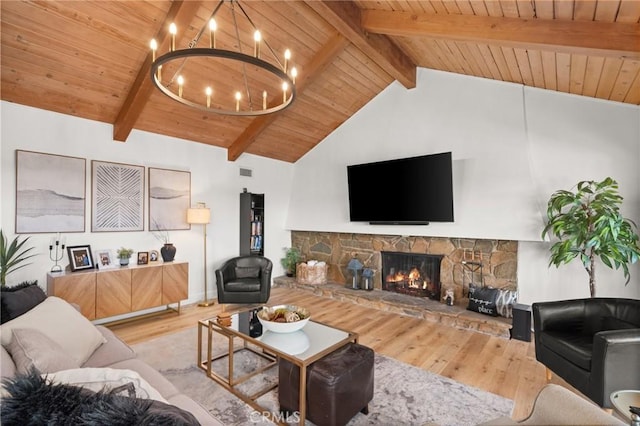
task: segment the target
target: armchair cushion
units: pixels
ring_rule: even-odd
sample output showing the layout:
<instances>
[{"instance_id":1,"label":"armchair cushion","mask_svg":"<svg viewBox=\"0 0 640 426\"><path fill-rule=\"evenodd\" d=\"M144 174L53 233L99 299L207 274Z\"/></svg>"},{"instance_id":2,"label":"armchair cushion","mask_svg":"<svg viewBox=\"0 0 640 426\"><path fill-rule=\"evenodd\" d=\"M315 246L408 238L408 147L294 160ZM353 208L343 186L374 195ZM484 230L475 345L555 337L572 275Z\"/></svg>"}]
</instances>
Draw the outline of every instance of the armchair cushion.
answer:
<instances>
[{"instance_id":1,"label":"armchair cushion","mask_svg":"<svg viewBox=\"0 0 640 426\"><path fill-rule=\"evenodd\" d=\"M224 287L225 291L232 292L251 292L260 291L261 284L259 280L255 278L243 278L237 278L231 281L224 282Z\"/></svg>"},{"instance_id":2,"label":"armchair cushion","mask_svg":"<svg viewBox=\"0 0 640 426\"><path fill-rule=\"evenodd\" d=\"M236 266L235 269L235 277L239 279L244 278L259 278L260 274L260 267L244 267Z\"/></svg>"}]
</instances>

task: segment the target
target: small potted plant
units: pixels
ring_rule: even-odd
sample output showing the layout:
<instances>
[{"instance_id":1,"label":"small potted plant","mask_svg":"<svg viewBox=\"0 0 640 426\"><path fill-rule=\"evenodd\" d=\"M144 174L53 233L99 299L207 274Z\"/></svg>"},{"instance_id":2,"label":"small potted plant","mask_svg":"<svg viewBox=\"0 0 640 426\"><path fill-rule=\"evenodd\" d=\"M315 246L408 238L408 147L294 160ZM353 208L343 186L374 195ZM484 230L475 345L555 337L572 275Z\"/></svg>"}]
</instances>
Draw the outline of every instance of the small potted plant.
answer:
<instances>
[{"instance_id":1,"label":"small potted plant","mask_svg":"<svg viewBox=\"0 0 640 426\"><path fill-rule=\"evenodd\" d=\"M285 270L287 276L291 277L295 276L297 263L302 259L302 256L300 250L294 247L285 248L285 256L281 260L281 264Z\"/></svg>"},{"instance_id":2,"label":"small potted plant","mask_svg":"<svg viewBox=\"0 0 640 426\"><path fill-rule=\"evenodd\" d=\"M121 248L117 250L117 256L119 260L121 266L126 266L129 264L129 260L134 252L133 249L129 249L122 247Z\"/></svg>"}]
</instances>

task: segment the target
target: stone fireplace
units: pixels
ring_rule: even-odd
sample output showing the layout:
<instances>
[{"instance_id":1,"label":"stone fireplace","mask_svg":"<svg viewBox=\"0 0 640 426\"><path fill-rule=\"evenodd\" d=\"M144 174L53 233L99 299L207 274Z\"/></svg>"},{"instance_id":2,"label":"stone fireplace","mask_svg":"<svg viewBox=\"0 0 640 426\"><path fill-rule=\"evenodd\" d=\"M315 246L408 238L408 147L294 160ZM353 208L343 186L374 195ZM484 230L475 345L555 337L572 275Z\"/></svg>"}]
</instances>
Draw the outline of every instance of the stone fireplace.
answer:
<instances>
[{"instance_id":1,"label":"stone fireplace","mask_svg":"<svg viewBox=\"0 0 640 426\"><path fill-rule=\"evenodd\" d=\"M328 268L327 277L330 282L347 285L352 274L347 268L349 261L355 257L367 268L372 268L375 272L373 277L374 289L382 291L384 278L388 275L382 262L382 252L391 252L437 256L441 258L439 274L440 292L439 298L434 294L427 296L442 301L445 290L454 290L455 304L464 305L467 301L468 285L472 282L498 288L517 289L517 262L518 242L507 240L489 240L466 238L453 238L389 235L303 231L292 231L291 245L301 250L305 260L315 260L327 262ZM481 253L482 267L472 275L465 266L466 259L465 252Z\"/></svg>"},{"instance_id":2,"label":"stone fireplace","mask_svg":"<svg viewBox=\"0 0 640 426\"><path fill-rule=\"evenodd\" d=\"M440 268L441 262L444 256L419 253L389 252L381 251L382 269L382 273L381 277L382 285L382 290L388 291L420 297L426 297L436 300L440 299L441 282L440 279Z\"/></svg>"}]
</instances>

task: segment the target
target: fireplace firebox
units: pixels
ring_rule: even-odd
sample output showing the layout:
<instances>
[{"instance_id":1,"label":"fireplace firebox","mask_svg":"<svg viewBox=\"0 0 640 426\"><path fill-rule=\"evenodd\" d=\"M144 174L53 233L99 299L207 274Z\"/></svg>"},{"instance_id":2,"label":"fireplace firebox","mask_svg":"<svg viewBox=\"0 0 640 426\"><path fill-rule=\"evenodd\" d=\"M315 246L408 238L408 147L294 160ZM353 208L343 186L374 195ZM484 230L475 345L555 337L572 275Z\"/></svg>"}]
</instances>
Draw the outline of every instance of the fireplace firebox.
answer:
<instances>
[{"instance_id":1,"label":"fireplace firebox","mask_svg":"<svg viewBox=\"0 0 640 426\"><path fill-rule=\"evenodd\" d=\"M435 300L439 300L441 287L440 274L441 262L444 256L416 253L392 252L385 252L381 252L382 258L382 290L394 292L419 297L427 297Z\"/></svg>"}]
</instances>

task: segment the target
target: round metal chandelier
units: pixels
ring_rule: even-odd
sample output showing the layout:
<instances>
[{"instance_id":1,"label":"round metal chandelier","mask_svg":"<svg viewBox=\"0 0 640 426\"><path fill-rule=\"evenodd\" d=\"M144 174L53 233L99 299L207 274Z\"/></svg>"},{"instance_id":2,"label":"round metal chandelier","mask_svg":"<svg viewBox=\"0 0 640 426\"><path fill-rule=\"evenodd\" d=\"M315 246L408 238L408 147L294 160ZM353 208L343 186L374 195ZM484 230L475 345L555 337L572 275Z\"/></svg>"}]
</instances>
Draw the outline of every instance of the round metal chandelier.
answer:
<instances>
[{"instance_id":1,"label":"round metal chandelier","mask_svg":"<svg viewBox=\"0 0 640 426\"><path fill-rule=\"evenodd\" d=\"M177 32L175 24L170 25L171 44L169 52L156 57L158 45L155 39L151 40L152 62L150 73L151 79L155 86L166 95L177 102L207 112L235 116L256 116L269 114L281 111L291 105L296 96L295 83L297 72L296 67L290 67L291 53L286 49L281 63L271 47L262 36L238 0L220 0L207 23L190 42L187 48L177 50L175 41ZM216 43L217 22L215 18L224 3L229 3L229 11L234 27L233 45L237 50L217 48ZM236 5L253 30L253 55L243 53L236 13ZM218 88L205 82L212 74L216 74L219 82L222 75L227 84ZM261 47L263 42L272 57L273 63L261 58ZM208 47L197 47L198 43L207 30L209 34ZM201 87L195 87L198 83L187 85L187 73L193 76L192 81L204 82ZM215 67L209 62L215 62Z\"/></svg>"}]
</instances>

